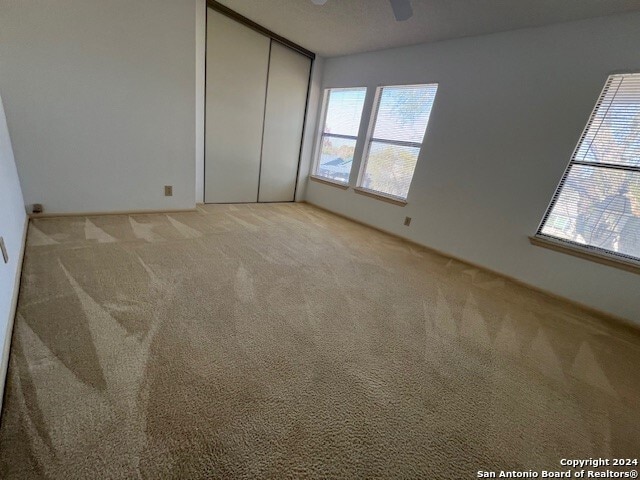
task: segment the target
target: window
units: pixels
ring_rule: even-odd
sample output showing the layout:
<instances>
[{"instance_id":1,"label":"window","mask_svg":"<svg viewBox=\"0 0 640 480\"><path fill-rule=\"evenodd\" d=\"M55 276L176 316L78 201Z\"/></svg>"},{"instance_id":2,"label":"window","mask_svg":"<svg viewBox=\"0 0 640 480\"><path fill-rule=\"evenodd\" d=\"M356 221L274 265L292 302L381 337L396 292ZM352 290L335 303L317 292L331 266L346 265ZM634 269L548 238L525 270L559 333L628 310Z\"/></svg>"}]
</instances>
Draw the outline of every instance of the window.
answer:
<instances>
[{"instance_id":1,"label":"window","mask_svg":"<svg viewBox=\"0 0 640 480\"><path fill-rule=\"evenodd\" d=\"M371 125L359 185L363 189L403 200L407 198L410 185L421 148L437 90L437 83L426 85L392 86L381 87L377 90L374 110L371 118L375 119Z\"/></svg>"},{"instance_id":2,"label":"window","mask_svg":"<svg viewBox=\"0 0 640 480\"><path fill-rule=\"evenodd\" d=\"M320 145L315 171L315 175L329 179L333 181L348 184L357 140L366 93L366 88L351 88L347 89L325 89L325 111L323 128L321 136Z\"/></svg>"},{"instance_id":3,"label":"window","mask_svg":"<svg viewBox=\"0 0 640 480\"><path fill-rule=\"evenodd\" d=\"M640 73L611 75L607 81L547 212L537 233L537 237L548 237L585 248L598 253L612 254L625 260L640 261Z\"/></svg>"}]
</instances>

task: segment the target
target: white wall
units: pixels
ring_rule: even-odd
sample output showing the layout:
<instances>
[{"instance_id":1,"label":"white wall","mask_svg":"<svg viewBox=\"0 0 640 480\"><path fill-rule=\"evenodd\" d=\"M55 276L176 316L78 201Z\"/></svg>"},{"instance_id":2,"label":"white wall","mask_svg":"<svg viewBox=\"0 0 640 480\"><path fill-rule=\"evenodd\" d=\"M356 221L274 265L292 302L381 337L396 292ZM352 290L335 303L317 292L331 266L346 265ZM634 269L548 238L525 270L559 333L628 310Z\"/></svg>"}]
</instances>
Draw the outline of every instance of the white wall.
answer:
<instances>
[{"instance_id":1,"label":"white wall","mask_svg":"<svg viewBox=\"0 0 640 480\"><path fill-rule=\"evenodd\" d=\"M0 364L0 408L2 403L2 395L8 362L9 347L19 284L19 277L23 247L24 233L27 221L20 184L14 160L10 138L1 97L0 100L0 234L4 239L10 261L6 265L0 255L0 348L2 348Z\"/></svg>"},{"instance_id":2,"label":"white wall","mask_svg":"<svg viewBox=\"0 0 640 480\"><path fill-rule=\"evenodd\" d=\"M640 275L609 267L530 245L528 239L536 230L608 74L619 71L640 71L640 14L634 13L538 28L328 59L324 63L323 87L343 87L438 82L439 88L424 146L405 208L314 182L307 184L306 200L310 202L516 278L527 283L596 308L640 323ZM413 218L410 228L402 226L405 215Z\"/></svg>"},{"instance_id":3,"label":"white wall","mask_svg":"<svg viewBox=\"0 0 640 480\"><path fill-rule=\"evenodd\" d=\"M307 180L313 161L314 140L316 133L320 110L320 106L322 98L322 90L321 86L324 61L324 57L316 56L313 62L309 85L308 102L303 135L298 178L296 189L295 201L300 201L304 200L306 193Z\"/></svg>"},{"instance_id":4,"label":"white wall","mask_svg":"<svg viewBox=\"0 0 640 480\"><path fill-rule=\"evenodd\" d=\"M196 0L54 0L40 1L0 0L0 89L3 94L26 203L43 202L46 212L78 212L193 208L195 203L195 78ZM174 185L174 197L164 197L164 185Z\"/></svg>"}]
</instances>

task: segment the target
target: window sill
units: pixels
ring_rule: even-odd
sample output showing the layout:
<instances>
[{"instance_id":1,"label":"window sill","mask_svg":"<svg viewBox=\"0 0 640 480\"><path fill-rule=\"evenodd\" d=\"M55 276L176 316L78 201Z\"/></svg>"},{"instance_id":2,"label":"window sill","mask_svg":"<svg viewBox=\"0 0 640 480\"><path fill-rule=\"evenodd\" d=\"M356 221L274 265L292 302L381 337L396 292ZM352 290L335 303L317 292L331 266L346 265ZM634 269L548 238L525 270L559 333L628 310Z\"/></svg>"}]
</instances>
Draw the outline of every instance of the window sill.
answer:
<instances>
[{"instance_id":1,"label":"window sill","mask_svg":"<svg viewBox=\"0 0 640 480\"><path fill-rule=\"evenodd\" d=\"M403 207L407 205L406 201L399 198L388 195L361 187L357 187L353 189L356 193L367 196L399 206Z\"/></svg>"},{"instance_id":2,"label":"window sill","mask_svg":"<svg viewBox=\"0 0 640 480\"><path fill-rule=\"evenodd\" d=\"M529 237L530 243L535 246L547 248L558 252L567 254L602 264L635 273L640 275L640 262L636 262L605 253L574 245L565 242L540 235Z\"/></svg>"},{"instance_id":3,"label":"window sill","mask_svg":"<svg viewBox=\"0 0 640 480\"><path fill-rule=\"evenodd\" d=\"M343 189L343 190L347 190L350 186L347 184L342 183L325 178L313 175L309 175L310 181L311 180L319 183L328 185Z\"/></svg>"}]
</instances>

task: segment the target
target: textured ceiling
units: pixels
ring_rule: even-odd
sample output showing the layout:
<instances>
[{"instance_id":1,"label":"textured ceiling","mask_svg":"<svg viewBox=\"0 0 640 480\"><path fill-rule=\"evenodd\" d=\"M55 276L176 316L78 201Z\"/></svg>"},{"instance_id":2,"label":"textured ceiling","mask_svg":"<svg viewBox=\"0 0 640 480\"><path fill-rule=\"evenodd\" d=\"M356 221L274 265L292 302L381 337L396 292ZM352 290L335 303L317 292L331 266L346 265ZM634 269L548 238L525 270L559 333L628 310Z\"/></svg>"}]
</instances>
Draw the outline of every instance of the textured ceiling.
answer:
<instances>
[{"instance_id":1,"label":"textured ceiling","mask_svg":"<svg viewBox=\"0 0 640 480\"><path fill-rule=\"evenodd\" d=\"M388 0L328 0L324 6L314 5L311 0L218 0L223 4L280 35L322 56L334 56L426 42L512 30L618 13L640 10L640 0L412 0L414 16L405 22L396 22Z\"/></svg>"}]
</instances>

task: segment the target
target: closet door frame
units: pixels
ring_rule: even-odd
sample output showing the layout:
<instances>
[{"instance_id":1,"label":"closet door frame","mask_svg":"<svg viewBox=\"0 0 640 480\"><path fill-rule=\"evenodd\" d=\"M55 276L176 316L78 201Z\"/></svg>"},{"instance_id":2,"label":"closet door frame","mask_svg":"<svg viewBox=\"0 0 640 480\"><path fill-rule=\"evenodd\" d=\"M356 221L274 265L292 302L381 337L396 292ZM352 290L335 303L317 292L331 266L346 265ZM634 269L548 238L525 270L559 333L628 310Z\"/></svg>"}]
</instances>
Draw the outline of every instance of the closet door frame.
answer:
<instances>
[{"instance_id":1,"label":"closet door frame","mask_svg":"<svg viewBox=\"0 0 640 480\"><path fill-rule=\"evenodd\" d=\"M296 197L299 180L301 157L303 145L303 141L307 127L307 121L312 73L316 55L312 52L297 44L289 40L254 22L215 0L206 0L207 14L207 25L208 23L208 10L209 8L228 17L233 20L266 36L270 39L269 62L270 64L271 51L271 47L274 41L279 43L307 57L311 60L307 85L307 92L304 113L302 131L299 150L294 192L294 202ZM204 164L203 186L204 200L206 204L206 158ZM258 180L258 191L256 195L256 203L258 203L259 197L260 174ZM260 157L260 171L262 167L262 151ZM205 133L206 131L206 107L205 109ZM282 202L259 202L262 203L284 203ZM206 49L205 51L205 73L206 71ZM205 139L204 151L206 152L206 134ZM204 101L206 106L206 87ZM205 46L207 43L206 32L205 34ZM265 94L265 112L267 99ZM263 124L263 141L264 139L264 122ZM206 84L206 72L205 74L205 86ZM267 72L267 83L268 81L268 70ZM205 27L205 32L209 28Z\"/></svg>"}]
</instances>

